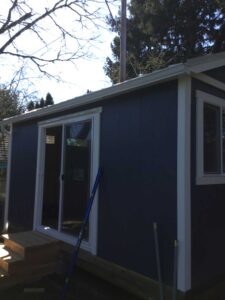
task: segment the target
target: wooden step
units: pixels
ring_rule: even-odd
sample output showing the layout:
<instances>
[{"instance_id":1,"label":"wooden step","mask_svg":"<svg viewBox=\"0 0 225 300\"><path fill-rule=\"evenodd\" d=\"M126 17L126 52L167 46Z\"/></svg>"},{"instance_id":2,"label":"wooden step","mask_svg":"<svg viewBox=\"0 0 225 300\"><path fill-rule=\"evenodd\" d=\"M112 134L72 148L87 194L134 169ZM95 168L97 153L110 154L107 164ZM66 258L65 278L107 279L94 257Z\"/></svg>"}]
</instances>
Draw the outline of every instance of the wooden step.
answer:
<instances>
[{"instance_id":1,"label":"wooden step","mask_svg":"<svg viewBox=\"0 0 225 300\"><path fill-rule=\"evenodd\" d=\"M23 257L28 261L33 261L46 262L50 260L54 260L58 258L60 250L60 245L61 247L60 241L35 231L31 231L29 232L23 232L19 233L7 234L1 235L4 239L4 243L6 247L17 253Z\"/></svg>"},{"instance_id":2,"label":"wooden step","mask_svg":"<svg viewBox=\"0 0 225 300\"><path fill-rule=\"evenodd\" d=\"M42 265L38 265L34 267L30 265L30 268L24 269L20 272L15 274L8 275L5 271L0 269L0 290L16 285L21 284L32 282L36 280L38 280L49 274L51 274L57 271L58 271L58 267L59 263L57 262L53 262L46 264ZM2 273L2 278L1 276Z\"/></svg>"},{"instance_id":3,"label":"wooden step","mask_svg":"<svg viewBox=\"0 0 225 300\"><path fill-rule=\"evenodd\" d=\"M2 248L1 247L2 256L1 254L0 261L0 268L8 274L13 274L19 272L24 265L24 261L23 257L16 253L6 247Z\"/></svg>"},{"instance_id":4,"label":"wooden step","mask_svg":"<svg viewBox=\"0 0 225 300\"><path fill-rule=\"evenodd\" d=\"M0 288L8 287L20 283L36 279L55 272L58 271L61 264L60 256L61 242L53 238L49 237L37 232L32 231L30 232L24 232L12 234L5 234L2 236L4 240L4 244L0 244Z\"/></svg>"}]
</instances>

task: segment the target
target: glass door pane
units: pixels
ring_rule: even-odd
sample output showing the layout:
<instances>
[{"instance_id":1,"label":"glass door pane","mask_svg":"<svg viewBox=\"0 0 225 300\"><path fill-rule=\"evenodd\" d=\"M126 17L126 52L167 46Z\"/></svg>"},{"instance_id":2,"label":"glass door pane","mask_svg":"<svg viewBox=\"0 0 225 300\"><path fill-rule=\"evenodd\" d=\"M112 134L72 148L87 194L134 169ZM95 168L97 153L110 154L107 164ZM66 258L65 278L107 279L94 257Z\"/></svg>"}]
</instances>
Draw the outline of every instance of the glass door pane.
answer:
<instances>
[{"instance_id":1,"label":"glass door pane","mask_svg":"<svg viewBox=\"0 0 225 300\"><path fill-rule=\"evenodd\" d=\"M91 121L84 121L75 123L65 126L65 137L64 182L62 212L61 218L62 218L61 230L65 233L74 235L78 235L85 211L87 200L89 195L90 183L91 148ZM88 238L88 231L86 231L86 238Z\"/></svg>"},{"instance_id":2,"label":"glass door pane","mask_svg":"<svg viewBox=\"0 0 225 300\"><path fill-rule=\"evenodd\" d=\"M62 141L62 126L57 126L59 127L46 128L45 133L45 151L44 174L43 199L42 218L42 225L55 229L58 229L59 206L60 190L60 185L61 163Z\"/></svg>"}]
</instances>

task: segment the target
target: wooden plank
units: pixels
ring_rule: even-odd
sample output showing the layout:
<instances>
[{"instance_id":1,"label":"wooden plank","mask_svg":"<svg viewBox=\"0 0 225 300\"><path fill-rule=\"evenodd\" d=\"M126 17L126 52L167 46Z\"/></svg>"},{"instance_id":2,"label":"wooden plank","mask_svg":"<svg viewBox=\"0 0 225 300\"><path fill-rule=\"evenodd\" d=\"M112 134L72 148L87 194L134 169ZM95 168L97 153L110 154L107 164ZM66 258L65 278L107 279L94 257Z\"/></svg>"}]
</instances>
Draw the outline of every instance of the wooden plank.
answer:
<instances>
[{"instance_id":1,"label":"wooden plank","mask_svg":"<svg viewBox=\"0 0 225 300\"><path fill-rule=\"evenodd\" d=\"M40 266L38 266L25 270L25 271L18 274L14 274L10 276L8 276L3 271L4 277L0 278L0 289L2 289L7 288L14 285L27 283L32 281L37 280L49 274L50 274L54 273L58 271L58 262L54 262ZM0 273L1 275L1 271L0 269Z\"/></svg>"},{"instance_id":2,"label":"wooden plank","mask_svg":"<svg viewBox=\"0 0 225 300\"><path fill-rule=\"evenodd\" d=\"M79 254L78 261L77 263L80 268L106 281L111 283L124 289L130 293L139 297L147 300L158 299L159 291L158 283L155 281L145 276L120 266L96 256L92 255L82 249ZM67 254L71 253L72 247L63 243L63 249Z\"/></svg>"},{"instance_id":3,"label":"wooden plank","mask_svg":"<svg viewBox=\"0 0 225 300\"><path fill-rule=\"evenodd\" d=\"M0 258L0 268L2 269L9 274L10 274L14 273L18 271L18 269L20 270L24 263L24 261L22 257L18 254L14 252L10 249L4 248L5 252L5 255Z\"/></svg>"},{"instance_id":4,"label":"wooden plank","mask_svg":"<svg viewBox=\"0 0 225 300\"><path fill-rule=\"evenodd\" d=\"M32 256L32 253L40 251L45 252L46 250L46 252L53 247L54 247L57 252L60 246L60 241L57 240L53 238L46 237L45 235L32 231L29 232L24 232L9 234L5 234L1 236L4 238L4 244L9 248L15 252L19 253L21 256L25 257Z\"/></svg>"},{"instance_id":5,"label":"wooden plank","mask_svg":"<svg viewBox=\"0 0 225 300\"><path fill-rule=\"evenodd\" d=\"M8 234L3 234L2 237L3 237L5 242L10 241L18 244L24 247L28 247L39 246L46 244L56 243L59 242L59 241L53 238L48 237L44 235L34 231L30 231L28 232L24 232Z\"/></svg>"},{"instance_id":6,"label":"wooden plank","mask_svg":"<svg viewBox=\"0 0 225 300\"><path fill-rule=\"evenodd\" d=\"M158 282L148 277L118 265L112 262L103 259L97 256L92 255L84 250L80 250L80 251L77 263L80 268L114 285L124 289L131 294L136 296L141 299L146 300L159 300L159 287ZM165 294L167 299L171 299L172 295L172 288L165 285L164 288ZM63 244L63 250L67 257L69 253L70 255L73 247L67 244ZM177 293L177 299L182 299L183 295L182 293Z\"/></svg>"}]
</instances>

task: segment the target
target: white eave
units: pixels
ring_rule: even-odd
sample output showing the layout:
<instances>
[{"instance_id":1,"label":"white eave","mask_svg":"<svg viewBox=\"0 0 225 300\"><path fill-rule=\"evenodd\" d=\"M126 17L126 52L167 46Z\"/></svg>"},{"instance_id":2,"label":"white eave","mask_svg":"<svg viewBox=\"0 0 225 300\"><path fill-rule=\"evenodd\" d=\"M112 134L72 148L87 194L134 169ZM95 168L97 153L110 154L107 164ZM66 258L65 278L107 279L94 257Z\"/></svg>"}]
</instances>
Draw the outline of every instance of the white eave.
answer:
<instances>
[{"instance_id":1,"label":"white eave","mask_svg":"<svg viewBox=\"0 0 225 300\"><path fill-rule=\"evenodd\" d=\"M109 99L109 98L128 93L142 88L151 86L177 78L181 76L201 73L201 72L225 65L225 52L209 55L188 60L187 63L182 63L170 66L164 69L158 70L146 75L129 80L98 91L89 93L54 105L33 111L25 113L20 115L3 120L0 125L3 125L15 123L42 117L56 113L61 112L82 106L100 101Z\"/></svg>"}]
</instances>

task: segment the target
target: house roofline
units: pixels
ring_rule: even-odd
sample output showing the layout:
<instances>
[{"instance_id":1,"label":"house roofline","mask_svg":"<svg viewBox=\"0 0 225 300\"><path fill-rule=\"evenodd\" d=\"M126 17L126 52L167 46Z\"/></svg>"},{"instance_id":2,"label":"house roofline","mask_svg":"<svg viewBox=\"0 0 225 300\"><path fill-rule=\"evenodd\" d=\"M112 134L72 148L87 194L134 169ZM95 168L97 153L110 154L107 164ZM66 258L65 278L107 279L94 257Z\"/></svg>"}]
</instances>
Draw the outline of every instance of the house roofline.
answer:
<instances>
[{"instance_id":1,"label":"house roofline","mask_svg":"<svg viewBox=\"0 0 225 300\"><path fill-rule=\"evenodd\" d=\"M205 55L205 56L189 59L187 62L169 66L166 68L152 72L152 73L126 81L98 91L90 93L46 107L29 112L6 119L0 122L0 125L12 124L46 116L52 114L65 111L70 109L80 107L89 104L104 100L140 89L144 87L148 87L164 82L178 78L185 75L197 74L218 67L225 66L225 52L221 52L221 53Z\"/></svg>"},{"instance_id":2,"label":"house roofline","mask_svg":"<svg viewBox=\"0 0 225 300\"><path fill-rule=\"evenodd\" d=\"M225 52L220 52L220 53L204 55L204 56L193 58L188 60L185 64L193 73L199 73L203 72L216 68L220 67L225 66Z\"/></svg>"},{"instance_id":3,"label":"house roofline","mask_svg":"<svg viewBox=\"0 0 225 300\"><path fill-rule=\"evenodd\" d=\"M49 106L29 112L19 115L5 119L0 122L0 125L12 124L46 116L52 114L64 111L89 104L108 99L115 96L121 95L127 93L146 87L154 85L174 79L182 75L186 74L190 74L190 69L186 68L185 64L176 64L168 67L164 69L158 70L146 75L126 81L98 91L89 93L72 99L68 100Z\"/></svg>"}]
</instances>

